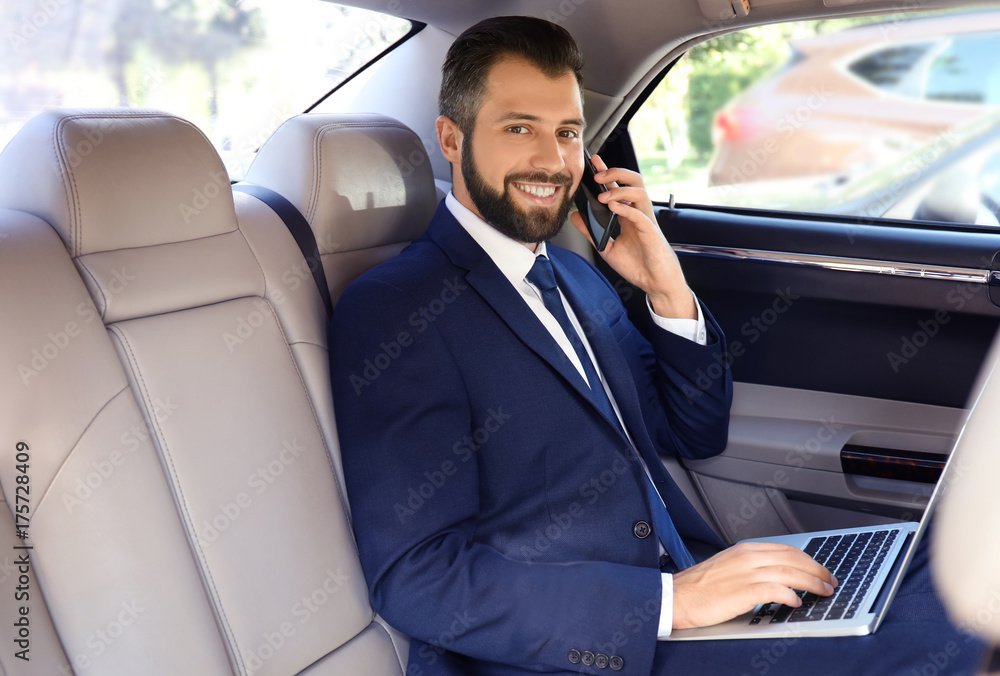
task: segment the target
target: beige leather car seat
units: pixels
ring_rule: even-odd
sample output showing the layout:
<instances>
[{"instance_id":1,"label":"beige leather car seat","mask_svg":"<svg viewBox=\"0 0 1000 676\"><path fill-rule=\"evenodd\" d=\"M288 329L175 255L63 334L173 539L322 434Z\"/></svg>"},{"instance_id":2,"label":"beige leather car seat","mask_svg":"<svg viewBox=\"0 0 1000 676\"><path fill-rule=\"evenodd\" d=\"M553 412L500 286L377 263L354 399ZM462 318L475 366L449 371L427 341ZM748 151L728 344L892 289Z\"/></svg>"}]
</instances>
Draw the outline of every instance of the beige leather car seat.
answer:
<instances>
[{"instance_id":1,"label":"beige leather car seat","mask_svg":"<svg viewBox=\"0 0 1000 676\"><path fill-rule=\"evenodd\" d=\"M19 482L18 452L29 454L30 521L24 546L31 546L33 659L44 649L46 608L67 659L77 673L123 675L229 674L400 674L401 665L386 631L373 619L336 468L339 461L329 392L325 313L316 288L300 271L305 262L292 237L272 211L247 194L234 199L222 162L201 132L181 119L160 113L127 111L48 112L29 122L0 155L0 209L0 248L0 483L12 511ZM365 205L380 206L376 192Z\"/></svg>"},{"instance_id":2,"label":"beige leather car seat","mask_svg":"<svg viewBox=\"0 0 1000 676\"><path fill-rule=\"evenodd\" d=\"M389 117L372 114L307 115L295 116L283 123L260 149L247 173L245 181L277 192L294 204L311 226L316 238L334 304L348 284L363 272L395 255L424 232L435 211L437 198L431 166L425 149L419 137L405 125Z\"/></svg>"},{"instance_id":3,"label":"beige leather car seat","mask_svg":"<svg viewBox=\"0 0 1000 676\"><path fill-rule=\"evenodd\" d=\"M411 129L390 117L373 114L303 115L287 119L260 149L243 182L278 192L304 216L315 236L333 304L349 284L361 273L395 255L423 233L435 212L437 197L430 161L421 140ZM386 625L405 669L408 656L408 638ZM342 483L343 477L338 455L336 465Z\"/></svg>"},{"instance_id":4,"label":"beige leather car seat","mask_svg":"<svg viewBox=\"0 0 1000 676\"><path fill-rule=\"evenodd\" d=\"M946 490L937 509L931 550L934 579L953 623L969 636L978 636L993 647L984 661L983 673L1000 674L1000 585L1000 540L997 536L996 524L1000 523L1000 501L997 489L1000 466L997 438L997 422L1000 409L1000 335L984 361L968 404L969 414L956 442L946 475L942 477L941 490Z\"/></svg>"}]
</instances>

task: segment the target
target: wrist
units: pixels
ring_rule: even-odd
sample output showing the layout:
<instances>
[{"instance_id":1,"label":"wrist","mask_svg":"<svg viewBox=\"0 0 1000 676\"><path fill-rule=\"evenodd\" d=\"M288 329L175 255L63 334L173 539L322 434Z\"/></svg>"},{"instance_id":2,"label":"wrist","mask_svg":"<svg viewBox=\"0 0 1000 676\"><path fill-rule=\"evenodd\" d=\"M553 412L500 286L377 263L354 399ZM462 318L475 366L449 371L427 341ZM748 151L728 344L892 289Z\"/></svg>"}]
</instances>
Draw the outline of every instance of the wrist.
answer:
<instances>
[{"instance_id":1,"label":"wrist","mask_svg":"<svg viewBox=\"0 0 1000 676\"><path fill-rule=\"evenodd\" d=\"M694 295L685 284L680 292L647 292L647 296L654 312L661 317L683 319L698 319Z\"/></svg>"}]
</instances>

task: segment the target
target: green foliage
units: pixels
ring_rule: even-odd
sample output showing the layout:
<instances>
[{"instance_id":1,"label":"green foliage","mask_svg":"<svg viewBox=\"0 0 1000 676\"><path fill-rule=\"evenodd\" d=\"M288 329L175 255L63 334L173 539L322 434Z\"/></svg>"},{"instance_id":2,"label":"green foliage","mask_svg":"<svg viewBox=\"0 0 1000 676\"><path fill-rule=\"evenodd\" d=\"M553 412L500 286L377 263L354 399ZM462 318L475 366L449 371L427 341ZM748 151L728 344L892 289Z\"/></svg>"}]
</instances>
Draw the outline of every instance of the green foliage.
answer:
<instances>
[{"instance_id":1,"label":"green foliage","mask_svg":"<svg viewBox=\"0 0 1000 676\"><path fill-rule=\"evenodd\" d=\"M788 39L795 31L795 25L762 26L720 36L692 48L686 57L692 67L688 81L687 113L691 149L699 157L705 159L712 153L712 126L715 113L729 101L787 61L790 55Z\"/></svg>"}]
</instances>

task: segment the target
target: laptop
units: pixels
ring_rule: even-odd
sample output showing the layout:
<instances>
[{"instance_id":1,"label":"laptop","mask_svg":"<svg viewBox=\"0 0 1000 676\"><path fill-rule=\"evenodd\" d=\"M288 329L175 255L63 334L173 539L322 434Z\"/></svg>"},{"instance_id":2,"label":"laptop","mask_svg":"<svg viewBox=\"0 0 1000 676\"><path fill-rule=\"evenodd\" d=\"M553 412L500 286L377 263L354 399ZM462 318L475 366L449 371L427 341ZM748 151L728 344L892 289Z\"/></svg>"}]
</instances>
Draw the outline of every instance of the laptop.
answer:
<instances>
[{"instance_id":1,"label":"laptop","mask_svg":"<svg viewBox=\"0 0 1000 676\"><path fill-rule=\"evenodd\" d=\"M827 637L871 634L877 630L900 586L918 545L926 530L936 505L951 482L952 465L969 420L976 412L976 406L987 387L1000 388L1000 376L994 377L997 363L993 363L980 388L919 523L911 522L749 539L748 542L770 542L793 545L802 549L834 574L839 583L832 597L820 597L810 593L798 592L804 603L797 609L781 604L763 604L733 619L713 626L672 631L668 641L795 637Z\"/></svg>"}]
</instances>

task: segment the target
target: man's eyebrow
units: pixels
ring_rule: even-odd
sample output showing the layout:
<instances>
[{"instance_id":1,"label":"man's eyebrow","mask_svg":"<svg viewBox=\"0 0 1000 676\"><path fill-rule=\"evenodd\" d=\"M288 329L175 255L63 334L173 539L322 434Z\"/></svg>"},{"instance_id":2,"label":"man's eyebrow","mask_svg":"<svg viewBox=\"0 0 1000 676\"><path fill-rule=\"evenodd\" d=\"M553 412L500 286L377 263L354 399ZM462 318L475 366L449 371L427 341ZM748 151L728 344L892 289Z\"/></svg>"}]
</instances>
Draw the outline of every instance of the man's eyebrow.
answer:
<instances>
[{"instance_id":1,"label":"man's eyebrow","mask_svg":"<svg viewBox=\"0 0 1000 676\"><path fill-rule=\"evenodd\" d=\"M511 111L503 115L498 122L522 121L535 122L542 122L541 118L532 114L515 111ZM586 128L586 122L581 118L572 118L561 121L560 126L577 126L581 128Z\"/></svg>"}]
</instances>

